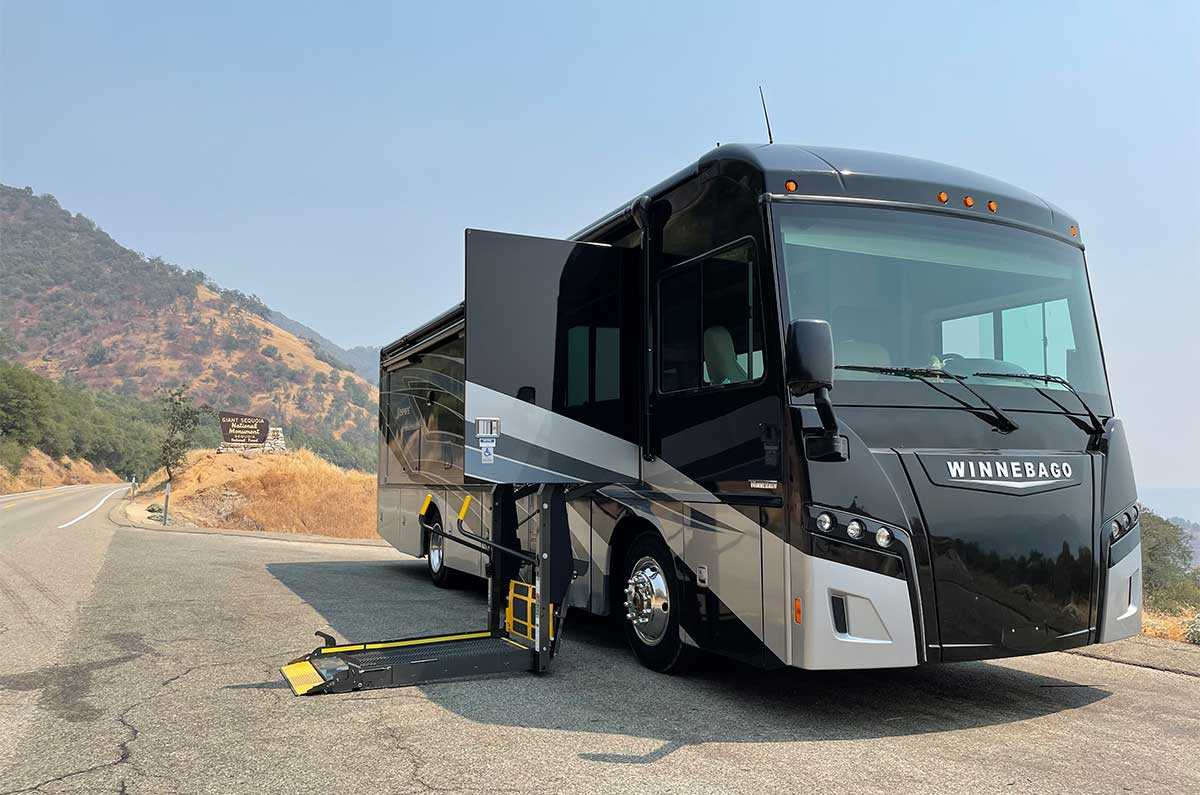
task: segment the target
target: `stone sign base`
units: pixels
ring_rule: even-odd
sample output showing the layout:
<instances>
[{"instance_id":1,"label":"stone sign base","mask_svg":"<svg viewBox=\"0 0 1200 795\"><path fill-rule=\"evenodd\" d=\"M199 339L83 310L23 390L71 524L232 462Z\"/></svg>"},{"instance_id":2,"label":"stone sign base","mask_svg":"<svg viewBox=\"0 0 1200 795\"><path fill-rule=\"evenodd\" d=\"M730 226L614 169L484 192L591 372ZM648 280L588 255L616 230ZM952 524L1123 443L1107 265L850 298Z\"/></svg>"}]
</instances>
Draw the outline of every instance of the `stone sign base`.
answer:
<instances>
[{"instance_id":1,"label":"stone sign base","mask_svg":"<svg viewBox=\"0 0 1200 795\"><path fill-rule=\"evenodd\" d=\"M235 442L222 442L217 449L217 453L245 453L250 452L272 454L280 454L289 452L283 434L282 427L271 427L268 432L266 441L262 444Z\"/></svg>"}]
</instances>

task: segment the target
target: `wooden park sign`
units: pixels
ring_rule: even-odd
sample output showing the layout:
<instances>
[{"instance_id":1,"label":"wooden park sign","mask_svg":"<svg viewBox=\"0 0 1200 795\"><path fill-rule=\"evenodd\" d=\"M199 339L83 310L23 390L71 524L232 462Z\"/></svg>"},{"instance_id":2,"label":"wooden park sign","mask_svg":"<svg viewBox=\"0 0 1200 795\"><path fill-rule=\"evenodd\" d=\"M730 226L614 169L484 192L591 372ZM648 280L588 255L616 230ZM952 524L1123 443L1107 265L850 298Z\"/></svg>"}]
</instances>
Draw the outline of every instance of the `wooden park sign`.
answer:
<instances>
[{"instance_id":1,"label":"wooden park sign","mask_svg":"<svg viewBox=\"0 0 1200 795\"><path fill-rule=\"evenodd\" d=\"M219 416L222 438L225 443L262 445L267 441L269 428L268 420L264 418L221 411Z\"/></svg>"}]
</instances>

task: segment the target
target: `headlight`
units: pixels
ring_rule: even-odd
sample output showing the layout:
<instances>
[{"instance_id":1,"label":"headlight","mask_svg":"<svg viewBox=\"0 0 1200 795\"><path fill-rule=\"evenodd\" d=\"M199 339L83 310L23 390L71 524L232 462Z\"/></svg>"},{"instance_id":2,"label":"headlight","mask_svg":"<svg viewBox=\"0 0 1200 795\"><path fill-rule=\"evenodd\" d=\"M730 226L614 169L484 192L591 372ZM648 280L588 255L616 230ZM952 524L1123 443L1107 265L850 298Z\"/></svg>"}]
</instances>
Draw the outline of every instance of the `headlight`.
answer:
<instances>
[{"instance_id":1,"label":"headlight","mask_svg":"<svg viewBox=\"0 0 1200 795\"><path fill-rule=\"evenodd\" d=\"M1110 527L1111 539L1114 541L1120 537L1122 530L1120 522L1116 520L1112 520Z\"/></svg>"},{"instance_id":2,"label":"headlight","mask_svg":"<svg viewBox=\"0 0 1200 795\"><path fill-rule=\"evenodd\" d=\"M816 527L822 532L828 532L833 528L834 520L831 514L827 513L821 513L816 520Z\"/></svg>"},{"instance_id":3,"label":"headlight","mask_svg":"<svg viewBox=\"0 0 1200 795\"><path fill-rule=\"evenodd\" d=\"M865 529L863 524L858 520L851 520L847 526L847 534L854 539L858 539L862 537Z\"/></svg>"},{"instance_id":4,"label":"headlight","mask_svg":"<svg viewBox=\"0 0 1200 795\"><path fill-rule=\"evenodd\" d=\"M893 538L892 533L886 528L881 527L876 533L875 538L878 545L884 548L888 547L892 544Z\"/></svg>"}]
</instances>

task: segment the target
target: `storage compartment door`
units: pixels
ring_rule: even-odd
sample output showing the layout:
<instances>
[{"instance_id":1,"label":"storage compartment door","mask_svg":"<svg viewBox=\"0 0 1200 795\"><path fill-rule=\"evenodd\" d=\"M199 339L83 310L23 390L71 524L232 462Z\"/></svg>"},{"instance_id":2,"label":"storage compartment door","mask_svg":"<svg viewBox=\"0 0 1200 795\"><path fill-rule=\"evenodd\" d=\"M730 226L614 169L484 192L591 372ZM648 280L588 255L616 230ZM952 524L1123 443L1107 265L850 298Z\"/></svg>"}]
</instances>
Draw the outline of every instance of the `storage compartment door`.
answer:
<instances>
[{"instance_id":1,"label":"storage compartment door","mask_svg":"<svg viewBox=\"0 0 1200 795\"><path fill-rule=\"evenodd\" d=\"M637 259L630 250L600 244L580 243L467 229L466 238L465 472L468 476L494 483L633 483L639 480L638 414L643 404L639 386L640 300Z\"/></svg>"}]
</instances>

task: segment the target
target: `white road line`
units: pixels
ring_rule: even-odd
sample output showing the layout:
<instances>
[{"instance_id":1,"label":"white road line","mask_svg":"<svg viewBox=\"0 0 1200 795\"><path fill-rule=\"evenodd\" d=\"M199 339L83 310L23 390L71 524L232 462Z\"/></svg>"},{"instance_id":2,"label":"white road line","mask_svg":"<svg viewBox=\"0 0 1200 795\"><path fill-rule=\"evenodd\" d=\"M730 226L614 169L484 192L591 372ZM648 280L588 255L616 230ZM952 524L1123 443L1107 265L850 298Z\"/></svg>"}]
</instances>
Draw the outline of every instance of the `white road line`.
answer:
<instances>
[{"instance_id":1,"label":"white road line","mask_svg":"<svg viewBox=\"0 0 1200 795\"><path fill-rule=\"evenodd\" d=\"M126 490L129 486L126 486L108 493L92 508L79 516L57 527L57 529L64 529L76 523L85 518L100 508L106 500L115 494Z\"/></svg>"},{"instance_id":2,"label":"white road line","mask_svg":"<svg viewBox=\"0 0 1200 795\"><path fill-rule=\"evenodd\" d=\"M83 488L89 485L107 485L105 484L71 484L52 488L13 493L0 495L0 502L6 502L25 497L54 492L65 489L78 489Z\"/></svg>"}]
</instances>

